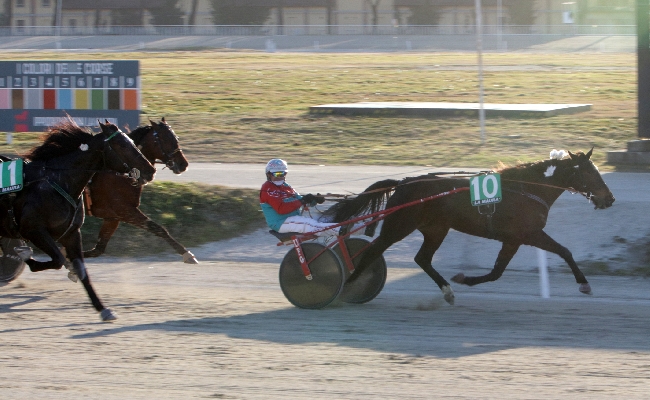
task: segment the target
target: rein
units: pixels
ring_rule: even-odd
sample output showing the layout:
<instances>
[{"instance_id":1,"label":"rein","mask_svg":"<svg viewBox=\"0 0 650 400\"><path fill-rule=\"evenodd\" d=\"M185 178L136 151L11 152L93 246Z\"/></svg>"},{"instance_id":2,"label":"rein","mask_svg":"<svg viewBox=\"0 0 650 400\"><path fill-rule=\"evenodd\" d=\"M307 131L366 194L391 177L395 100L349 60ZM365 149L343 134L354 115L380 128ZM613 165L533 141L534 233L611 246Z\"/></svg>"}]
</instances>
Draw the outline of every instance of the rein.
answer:
<instances>
[{"instance_id":1,"label":"rein","mask_svg":"<svg viewBox=\"0 0 650 400\"><path fill-rule=\"evenodd\" d=\"M419 179L373 190L345 195L346 194L337 194L329 193L325 195L327 197L348 199L348 197L387 191L387 189L394 189L400 186L416 183L423 182L436 181L449 179L445 177L441 177L439 178L431 178ZM558 189L569 192L573 194L580 194L589 200L591 197L590 192L586 192L578 190L572 187L565 187L541 183L509 179L501 179L505 181L540 186ZM507 189L504 189L508 191L521 194L537 201L542 200L536 196L526 192L519 192ZM444 175L467 175L460 177L468 177L479 176L476 174L468 175L468 173L463 171L448 173ZM544 201L545 206L548 207Z\"/></svg>"},{"instance_id":2,"label":"rein","mask_svg":"<svg viewBox=\"0 0 650 400\"><path fill-rule=\"evenodd\" d=\"M74 207L77 207L77 202L60 186L55 182L49 179L49 177L45 177L44 180L48 183L62 196Z\"/></svg>"},{"instance_id":3,"label":"rein","mask_svg":"<svg viewBox=\"0 0 650 400\"><path fill-rule=\"evenodd\" d=\"M161 160L167 167L171 169L176 164L172 159L176 153L182 153L182 149L179 147L168 153L164 151L162 144L157 132L153 126L151 126L153 133L154 140L159 147L160 151L167 160Z\"/></svg>"}]
</instances>

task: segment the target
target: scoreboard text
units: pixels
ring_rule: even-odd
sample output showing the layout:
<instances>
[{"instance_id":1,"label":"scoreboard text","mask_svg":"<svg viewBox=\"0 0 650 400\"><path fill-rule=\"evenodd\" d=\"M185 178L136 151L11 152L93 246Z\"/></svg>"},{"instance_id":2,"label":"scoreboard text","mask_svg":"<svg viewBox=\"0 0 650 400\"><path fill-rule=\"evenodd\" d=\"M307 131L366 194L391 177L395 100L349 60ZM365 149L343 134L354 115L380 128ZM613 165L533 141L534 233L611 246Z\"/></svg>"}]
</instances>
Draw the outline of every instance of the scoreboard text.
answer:
<instances>
[{"instance_id":1,"label":"scoreboard text","mask_svg":"<svg viewBox=\"0 0 650 400\"><path fill-rule=\"evenodd\" d=\"M140 91L139 60L128 61L0 61L0 131L9 132L41 132L65 118L65 113L69 114L79 126L97 126L97 121L106 119L122 128L127 125L132 129L139 125Z\"/></svg>"}]
</instances>

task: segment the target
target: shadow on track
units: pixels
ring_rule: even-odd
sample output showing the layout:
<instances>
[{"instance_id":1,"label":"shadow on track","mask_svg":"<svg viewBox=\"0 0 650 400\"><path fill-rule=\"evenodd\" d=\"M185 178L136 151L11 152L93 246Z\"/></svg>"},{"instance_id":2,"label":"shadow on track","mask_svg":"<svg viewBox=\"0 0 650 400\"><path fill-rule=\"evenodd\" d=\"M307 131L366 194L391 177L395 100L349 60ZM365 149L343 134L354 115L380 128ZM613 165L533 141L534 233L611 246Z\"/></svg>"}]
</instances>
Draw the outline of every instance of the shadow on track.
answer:
<instances>
[{"instance_id":1,"label":"shadow on track","mask_svg":"<svg viewBox=\"0 0 650 400\"><path fill-rule=\"evenodd\" d=\"M627 304L620 302L576 303L569 299L541 302L536 299L506 298L486 298L482 296L471 296L453 307L442 306L442 298L427 309L413 307L413 300L403 297L378 300L360 307L345 305L316 311L291 308L236 316L170 320L163 322L128 326L75 335L74 339L88 339L123 333L155 330L169 332L188 332L221 335L239 339L265 341L295 345L306 345L325 342L343 346L416 356L433 356L441 358L454 358L524 347L552 347L614 349L647 351L646 337L650 324L650 304Z\"/></svg>"}]
</instances>

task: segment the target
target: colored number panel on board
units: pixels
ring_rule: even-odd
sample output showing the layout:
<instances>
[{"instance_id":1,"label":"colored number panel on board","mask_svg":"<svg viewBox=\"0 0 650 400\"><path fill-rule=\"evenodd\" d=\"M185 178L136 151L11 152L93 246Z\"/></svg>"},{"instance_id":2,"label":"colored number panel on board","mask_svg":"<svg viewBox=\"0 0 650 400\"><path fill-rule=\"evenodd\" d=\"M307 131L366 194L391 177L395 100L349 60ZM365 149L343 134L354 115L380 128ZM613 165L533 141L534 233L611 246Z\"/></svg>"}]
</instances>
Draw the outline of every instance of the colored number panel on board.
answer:
<instances>
[{"instance_id":1,"label":"colored number panel on board","mask_svg":"<svg viewBox=\"0 0 650 400\"><path fill-rule=\"evenodd\" d=\"M68 114L81 126L97 126L97 121L106 119L122 128L128 125L132 128L139 125L140 93L139 60L93 61L0 61L0 131L11 132L22 132L27 131L40 132L57 123Z\"/></svg>"}]
</instances>

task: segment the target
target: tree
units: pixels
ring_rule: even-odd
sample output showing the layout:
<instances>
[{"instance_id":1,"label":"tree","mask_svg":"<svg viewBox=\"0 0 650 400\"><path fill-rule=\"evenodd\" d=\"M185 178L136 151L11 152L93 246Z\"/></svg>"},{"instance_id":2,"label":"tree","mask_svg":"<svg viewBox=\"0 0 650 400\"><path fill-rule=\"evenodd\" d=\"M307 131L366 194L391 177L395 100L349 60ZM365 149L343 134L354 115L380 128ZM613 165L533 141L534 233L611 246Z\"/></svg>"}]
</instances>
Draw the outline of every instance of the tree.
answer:
<instances>
[{"instance_id":1,"label":"tree","mask_svg":"<svg viewBox=\"0 0 650 400\"><path fill-rule=\"evenodd\" d=\"M162 7L150 8L148 10L152 16L152 25L183 25L183 13L178 4L179 0L162 0Z\"/></svg>"},{"instance_id":2,"label":"tree","mask_svg":"<svg viewBox=\"0 0 650 400\"><path fill-rule=\"evenodd\" d=\"M272 7L266 6L242 6L230 5L234 2L227 0L209 0L212 7L212 13L213 23L216 25L263 25L269 17Z\"/></svg>"},{"instance_id":3,"label":"tree","mask_svg":"<svg viewBox=\"0 0 650 400\"><path fill-rule=\"evenodd\" d=\"M408 19L408 25L437 25L441 17L440 6L433 5L433 0L424 0L424 5L410 6L411 15Z\"/></svg>"}]
</instances>

